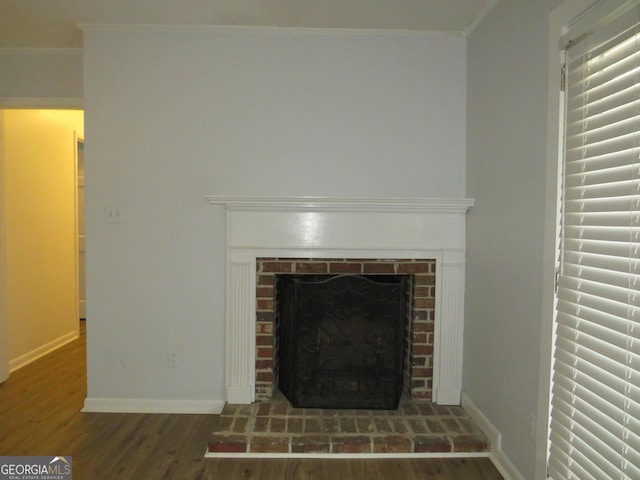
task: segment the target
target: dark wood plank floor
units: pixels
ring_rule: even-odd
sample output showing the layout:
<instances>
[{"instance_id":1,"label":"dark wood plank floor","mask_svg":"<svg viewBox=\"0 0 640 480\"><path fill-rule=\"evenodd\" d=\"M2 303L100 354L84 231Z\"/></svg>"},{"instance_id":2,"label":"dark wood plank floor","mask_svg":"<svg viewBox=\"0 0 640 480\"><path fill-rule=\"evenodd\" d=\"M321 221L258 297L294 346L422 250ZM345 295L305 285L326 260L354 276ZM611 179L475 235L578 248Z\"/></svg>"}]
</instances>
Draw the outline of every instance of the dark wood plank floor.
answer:
<instances>
[{"instance_id":1,"label":"dark wood plank floor","mask_svg":"<svg viewBox=\"0 0 640 480\"><path fill-rule=\"evenodd\" d=\"M283 479L376 480L414 480L421 479L444 480L498 480L502 478L488 459L380 459L376 460L296 459L207 459L203 458L216 415L106 414L80 412L86 393L86 349L84 335L80 339L17 371L0 388L0 455L72 455L74 480L131 479L217 479L222 480L245 479L279 480Z\"/></svg>"}]
</instances>

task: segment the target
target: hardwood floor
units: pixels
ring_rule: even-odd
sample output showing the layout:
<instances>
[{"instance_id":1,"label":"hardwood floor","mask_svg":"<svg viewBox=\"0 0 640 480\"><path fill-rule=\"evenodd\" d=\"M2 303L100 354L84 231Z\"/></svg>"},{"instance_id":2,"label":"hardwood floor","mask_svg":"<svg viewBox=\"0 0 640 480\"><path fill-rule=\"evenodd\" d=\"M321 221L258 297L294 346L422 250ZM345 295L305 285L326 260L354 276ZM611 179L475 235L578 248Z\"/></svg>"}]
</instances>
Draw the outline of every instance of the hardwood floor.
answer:
<instances>
[{"instance_id":1,"label":"hardwood floor","mask_svg":"<svg viewBox=\"0 0 640 480\"><path fill-rule=\"evenodd\" d=\"M80 413L86 393L86 348L83 334L80 339L17 371L0 388L0 455L68 455L73 457L73 479L78 480L127 479L208 479L231 480L237 479L364 480L414 480L421 479L444 480L496 480L503 479L488 459L405 459L353 460L317 459L205 459L204 455L216 415L118 414Z\"/></svg>"}]
</instances>

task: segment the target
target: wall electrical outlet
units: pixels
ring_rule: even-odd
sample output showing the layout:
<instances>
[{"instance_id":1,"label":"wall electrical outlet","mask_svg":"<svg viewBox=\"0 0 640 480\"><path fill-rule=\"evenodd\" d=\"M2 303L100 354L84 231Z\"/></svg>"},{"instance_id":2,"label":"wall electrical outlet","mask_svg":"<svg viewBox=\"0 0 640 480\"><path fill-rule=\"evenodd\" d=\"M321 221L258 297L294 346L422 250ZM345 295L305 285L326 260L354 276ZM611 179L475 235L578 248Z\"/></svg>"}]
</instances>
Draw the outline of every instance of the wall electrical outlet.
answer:
<instances>
[{"instance_id":1,"label":"wall electrical outlet","mask_svg":"<svg viewBox=\"0 0 640 480\"><path fill-rule=\"evenodd\" d=\"M172 351L168 353L167 360L168 367L173 368L177 368L179 365L179 356L177 352L173 351Z\"/></svg>"}]
</instances>

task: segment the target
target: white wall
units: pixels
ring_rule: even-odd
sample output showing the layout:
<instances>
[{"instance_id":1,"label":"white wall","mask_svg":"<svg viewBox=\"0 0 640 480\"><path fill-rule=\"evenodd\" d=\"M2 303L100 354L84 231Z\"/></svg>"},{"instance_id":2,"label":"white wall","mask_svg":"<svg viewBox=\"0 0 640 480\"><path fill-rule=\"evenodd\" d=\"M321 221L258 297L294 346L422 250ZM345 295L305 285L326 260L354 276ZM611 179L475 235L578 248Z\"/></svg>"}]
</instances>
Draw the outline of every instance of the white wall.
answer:
<instances>
[{"instance_id":1,"label":"white wall","mask_svg":"<svg viewBox=\"0 0 640 480\"><path fill-rule=\"evenodd\" d=\"M104 398L162 400L175 410L181 400L206 403L224 400L223 327L224 303L225 221L222 209L206 204L204 194L432 197L463 197L465 176L465 39L452 37L361 33L334 34L267 30L230 29L155 31L104 27L86 30L84 63L86 123L87 247L88 339L88 403L99 408ZM103 222L104 205L121 207L124 221L120 225ZM166 355L172 350L180 352L180 368L167 368Z\"/></svg>"},{"instance_id":2,"label":"white wall","mask_svg":"<svg viewBox=\"0 0 640 480\"><path fill-rule=\"evenodd\" d=\"M82 75L82 49L46 49L24 48L0 48L0 107L33 107L38 108L75 107L80 108L83 94L82 89L83 82Z\"/></svg>"},{"instance_id":3,"label":"white wall","mask_svg":"<svg viewBox=\"0 0 640 480\"><path fill-rule=\"evenodd\" d=\"M540 459L544 460L545 418L537 418L539 392L547 386L538 380L546 374L540 370L541 337L551 335L549 324L553 271L546 267L553 262L553 250L544 251L553 228L548 228L549 211L553 215L555 198L549 184L554 178L547 165L548 126L547 115L549 60L548 30L549 14L560 1L550 0L531 2L502 0L469 38L468 65L467 196L477 198L468 216L468 238L465 331L464 391L502 434L502 448L515 468L527 479L533 479L537 467L541 473Z\"/></svg>"},{"instance_id":4,"label":"white wall","mask_svg":"<svg viewBox=\"0 0 640 480\"><path fill-rule=\"evenodd\" d=\"M4 152L2 189L4 209L2 213L5 235L3 245L6 264L6 307L8 350L11 368L16 369L70 340L78 336L76 217L75 151L74 131L81 136L83 131L83 116L82 111L0 110L3 120Z\"/></svg>"}]
</instances>

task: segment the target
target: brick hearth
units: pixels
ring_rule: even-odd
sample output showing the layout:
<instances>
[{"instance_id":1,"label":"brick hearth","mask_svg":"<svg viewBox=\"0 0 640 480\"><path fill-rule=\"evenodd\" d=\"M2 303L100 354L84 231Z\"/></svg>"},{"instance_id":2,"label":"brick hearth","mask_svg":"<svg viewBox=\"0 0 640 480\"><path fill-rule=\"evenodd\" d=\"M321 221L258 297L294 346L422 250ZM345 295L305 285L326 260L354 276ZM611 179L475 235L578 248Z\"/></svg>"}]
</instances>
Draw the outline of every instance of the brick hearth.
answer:
<instances>
[{"instance_id":1,"label":"brick hearth","mask_svg":"<svg viewBox=\"0 0 640 480\"><path fill-rule=\"evenodd\" d=\"M488 452L490 447L488 439L470 419L460 406L439 406L427 401L403 399L398 409L393 411L367 410L298 409L293 407L278 393L275 397L270 401L245 405L226 405L219 417L209 443L208 456L219 456L277 454L313 455L318 454L403 454Z\"/></svg>"}]
</instances>

